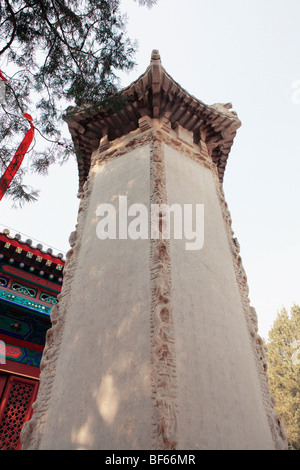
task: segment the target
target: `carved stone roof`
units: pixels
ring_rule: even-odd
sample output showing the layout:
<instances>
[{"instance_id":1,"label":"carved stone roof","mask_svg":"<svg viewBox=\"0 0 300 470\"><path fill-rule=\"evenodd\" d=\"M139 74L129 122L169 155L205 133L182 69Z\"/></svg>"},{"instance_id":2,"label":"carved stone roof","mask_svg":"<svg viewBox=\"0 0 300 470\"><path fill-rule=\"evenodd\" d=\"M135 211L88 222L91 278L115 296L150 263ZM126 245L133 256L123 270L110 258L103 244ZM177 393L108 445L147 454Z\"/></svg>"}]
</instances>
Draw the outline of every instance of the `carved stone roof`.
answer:
<instances>
[{"instance_id":1,"label":"carved stone roof","mask_svg":"<svg viewBox=\"0 0 300 470\"><path fill-rule=\"evenodd\" d=\"M158 50L153 50L150 64L143 75L126 88L121 91L120 96L125 99L125 104L118 110L98 108L93 110L89 107L77 109L70 107L63 119L68 123L69 128L77 154L79 177L79 188L81 189L87 177L90 166L92 152L97 149L101 138L106 135L110 141L138 128L138 122L141 117L146 116L153 118L167 117L173 127L179 125L193 133L195 142L198 142L200 138L205 139L213 160L217 166L221 183L222 182L229 153L237 130L242 125L236 113L229 110L233 107L230 103L222 104L207 105L190 94L171 78L162 66Z\"/></svg>"}]
</instances>

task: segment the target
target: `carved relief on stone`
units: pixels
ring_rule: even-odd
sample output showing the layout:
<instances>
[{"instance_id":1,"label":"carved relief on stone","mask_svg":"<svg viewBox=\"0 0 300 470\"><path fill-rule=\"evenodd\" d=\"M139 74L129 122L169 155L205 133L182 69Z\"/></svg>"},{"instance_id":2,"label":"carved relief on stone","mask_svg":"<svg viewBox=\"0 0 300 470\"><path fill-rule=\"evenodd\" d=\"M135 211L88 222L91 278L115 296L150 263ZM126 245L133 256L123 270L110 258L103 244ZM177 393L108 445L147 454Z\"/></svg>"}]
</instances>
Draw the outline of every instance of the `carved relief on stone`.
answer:
<instances>
[{"instance_id":1,"label":"carved relief on stone","mask_svg":"<svg viewBox=\"0 0 300 470\"><path fill-rule=\"evenodd\" d=\"M47 332L45 346L40 366L40 384L37 399L33 405L33 417L23 427L21 435L22 450L38 450L42 441L44 429L51 400L51 395L55 377L57 364L67 315L69 311L68 308L72 294L71 290L73 277L77 266L77 259L80 249L83 230L88 209L92 185L93 174L91 173L83 188L78 214L77 224L74 232L71 233L69 240L71 248L67 254L64 272L64 280L61 292L56 298L60 301L53 308L51 312L51 320L52 326Z\"/></svg>"},{"instance_id":2,"label":"carved relief on stone","mask_svg":"<svg viewBox=\"0 0 300 470\"><path fill-rule=\"evenodd\" d=\"M172 306L171 293L171 273L169 240L159 238L151 240L150 268L152 301L151 310L151 360L152 374L151 378L153 409L153 449L176 449L178 444L177 427L177 405L176 401L177 385ZM151 195L151 204L167 204L164 161L161 141L156 138L151 143L150 167Z\"/></svg>"},{"instance_id":3,"label":"carved relief on stone","mask_svg":"<svg viewBox=\"0 0 300 470\"><path fill-rule=\"evenodd\" d=\"M98 165L105 165L110 159L118 158L134 148L150 145L150 204L167 204L166 183L163 149L163 143L172 147L210 170L214 176L218 198L222 212L242 304L248 328L250 341L258 372L265 408L276 449L285 449L287 444L284 427L273 408L274 404L268 388L267 367L262 341L257 332L257 316L255 310L250 306L247 279L242 263L238 241L232 236L231 219L220 182L216 165L209 156L205 143L197 147L176 139L176 134L165 120L154 128L150 119L146 118L140 121L140 129L110 144L105 137L99 149L94 155L89 177L83 188L78 215L78 222L75 230L70 237L71 248L68 253L65 267L63 288L58 297L60 301L53 308L51 317L52 327L48 332L45 348L41 364L41 382L37 400L33 406L34 412L32 419L24 427L22 433L23 449L38 449L43 436L43 432L51 399L51 395L65 322L71 295L72 278L76 269L76 261L81 245L81 240L93 184L94 170ZM151 288L150 336L151 344L151 396L153 408L153 449L169 450L178 448L178 421L176 359L171 290L171 269L169 240L153 239L151 243L149 264Z\"/></svg>"},{"instance_id":4,"label":"carved relief on stone","mask_svg":"<svg viewBox=\"0 0 300 470\"><path fill-rule=\"evenodd\" d=\"M246 275L240 254L240 247L238 242L233 233L231 216L225 198L222 186L215 171L214 176L217 194L222 212L225 228L233 262L238 288L240 293L241 301L249 334L250 343L257 369L265 409L272 436L275 448L278 450L283 450L287 449L287 440L285 428L280 418L276 413L274 409L274 401L270 393L267 372L267 364L262 340L258 333L258 323L256 311L250 304L249 295L249 289Z\"/></svg>"}]
</instances>

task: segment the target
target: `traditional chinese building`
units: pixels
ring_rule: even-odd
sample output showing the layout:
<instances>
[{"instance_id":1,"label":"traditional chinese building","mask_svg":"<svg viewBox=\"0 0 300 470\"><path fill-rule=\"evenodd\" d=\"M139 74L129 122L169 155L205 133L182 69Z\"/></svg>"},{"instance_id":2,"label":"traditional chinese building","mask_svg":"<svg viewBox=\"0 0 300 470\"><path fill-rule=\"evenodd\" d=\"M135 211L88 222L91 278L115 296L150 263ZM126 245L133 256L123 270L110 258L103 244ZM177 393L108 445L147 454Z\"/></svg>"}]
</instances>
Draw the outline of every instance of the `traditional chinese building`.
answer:
<instances>
[{"instance_id":1,"label":"traditional chinese building","mask_svg":"<svg viewBox=\"0 0 300 470\"><path fill-rule=\"evenodd\" d=\"M51 327L50 315L52 307L57 301L56 296L61 291L64 262L62 254L53 255L52 250L43 251L43 245L33 246L31 239L21 240L21 236L17 234L13 237L9 236L9 230L4 230L0 235L0 450L7 450L20 449L20 432L23 425L32 415L32 405L36 398L39 385L40 363L44 347L47 330Z\"/></svg>"},{"instance_id":2,"label":"traditional chinese building","mask_svg":"<svg viewBox=\"0 0 300 470\"><path fill-rule=\"evenodd\" d=\"M248 286L223 189L226 164L237 131L241 124L230 104L207 105L187 92L163 68L158 51L153 51L150 64L145 73L121 93L123 106L117 107L69 109L66 117L78 156L80 205L77 226L70 238L70 248L64 270L64 283L59 299L52 312L54 323L48 334L41 367L41 383L32 418L22 429L23 449L151 449L161 450L180 449L190 450L203 449L286 449L286 437L269 392L264 351L258 330L256 313L248 298ZM186 250L187 236L167 238L163 236L164 215L160 213L159 237L130 235L123 219L118 220L118 236L112 239L97 231L103 203L118 217L120 196L136 211L146 207L149 215L153 206L204 206L204 243L196 250ZM135 211L127 216L138 216Z\"/></svg>"}]
</instances>

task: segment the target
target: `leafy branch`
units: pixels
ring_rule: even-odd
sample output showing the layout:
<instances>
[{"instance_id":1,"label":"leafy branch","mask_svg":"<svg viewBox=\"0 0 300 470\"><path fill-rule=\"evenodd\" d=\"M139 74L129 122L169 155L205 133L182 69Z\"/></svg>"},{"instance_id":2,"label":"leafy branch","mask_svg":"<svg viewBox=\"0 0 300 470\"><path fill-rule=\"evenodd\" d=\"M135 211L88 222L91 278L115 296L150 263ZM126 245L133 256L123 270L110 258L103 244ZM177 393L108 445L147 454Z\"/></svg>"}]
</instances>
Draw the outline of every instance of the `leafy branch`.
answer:
<instances>
[{"instance_id":1,"label":"leafy branch","mask_svg":"<svg viewBox=\"0 0 300 470\"><path fill-rule=\"evenodd\" d=\"M120 0L0 0L0 68L7 78L6 87L6 103L1 105L0 122L1 147L0 152L0 177L5 170L23 136L27 129L22 116L23 111L34 116L34 125L39 137L43 138L43 147L33 151L28 156L27 170L22 169L6 194L22 201L34 200L37 196L36 190L28 188L22 180L30 171L46 174L51 164L65 162L74 151L71 142L62 137L62 111L70 105L80 106L85 105L91 106L104 104L119 91L119 85L117 75L119 71L130 70L134 65L135 45L126 35L125 19L120 10ZM156 0L138 0L139 5L150 7L155 4Z\"/></svg>"}]
</instances>

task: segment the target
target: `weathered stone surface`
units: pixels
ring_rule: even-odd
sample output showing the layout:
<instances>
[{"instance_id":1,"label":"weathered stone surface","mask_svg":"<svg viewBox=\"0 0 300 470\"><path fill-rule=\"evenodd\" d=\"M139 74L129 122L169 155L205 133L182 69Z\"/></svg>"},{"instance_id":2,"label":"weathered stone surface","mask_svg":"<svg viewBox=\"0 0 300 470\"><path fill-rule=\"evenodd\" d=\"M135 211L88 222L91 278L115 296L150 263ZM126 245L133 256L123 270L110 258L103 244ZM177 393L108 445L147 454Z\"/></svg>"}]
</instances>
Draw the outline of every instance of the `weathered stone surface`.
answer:
<instances>
[{"instance_id":1,"label":"weathered stone surface","mask_svg":"<svg viewBox=\"0 0 300 470\"><path fill-rule=\"evenodd\" d=\"M192 132L192 138L197 136L200 131L205 132L207 144L211 151L213 159L217 166L220 182L223 178L226 162L237 130L241 124L235 112L230 110L231 104L216 104L208 106L188 93L170 77L162 66L159 51L153 50L151 62L145 73L128 87L121 91L121 95L125 101L119 111L97 109L92 114L89 110L69 108L65 118L70 130L75 147L80 153L80 158L84 157L85 165L79 169L79 185L81 190L90 168L90 156L97 148L102 137L107 135L109 140L113 140L139 127L139 119L145 116L153 118L160 118L167 117L172 126L179 126ZM95 137L95 127L98 131L98 143Z\"/></svg>"},{"instance_id":2,"label":"weathered stone surface","mask_svg":"<svg viewBox=\"0 0 300 470\"><path fill-rule=\"evenodd\" d=\"M23 449L159 449L285 449L287 444L284 429L273 408L273 402L269 392L265 358L261 339L257 333L257 316L249 302L247 281L220 180L220 168L225 168L226 153L216 160L207 122L202 121L197 133L181 124L182 117L169 102L158 95L155 102L157 118L144 114L137 119L137 128L127 132L121 129L120 136L112 140L103 135L99 146L90 157L89 173L83 185L76 229L70 236L71 249L68 253L63 288L52 314L53 327L49 331L41 367L41 382L32 420L25 425L22 435ZM139 203L150 209L152 204L204 204L204 245L198 250L186 250L186 238L160 238L100 240L97 236L97 207L103 203L112 203L118 210L118 197L126 194L129 204ZM139 103L143 101L150 81L156 93L164 87L187 100L187 95L162 69L155 51L148 72L132 85ZM214 116L214 128L225 135L229 127L237 128L239 121L229 110L230 105L208 108L200 103L201 115ZM160 115L161 108L170 110ZM190 115L184 121L191 123ZM176 113L176 122L171 122Z\"/></svg>"}]
</instances>

